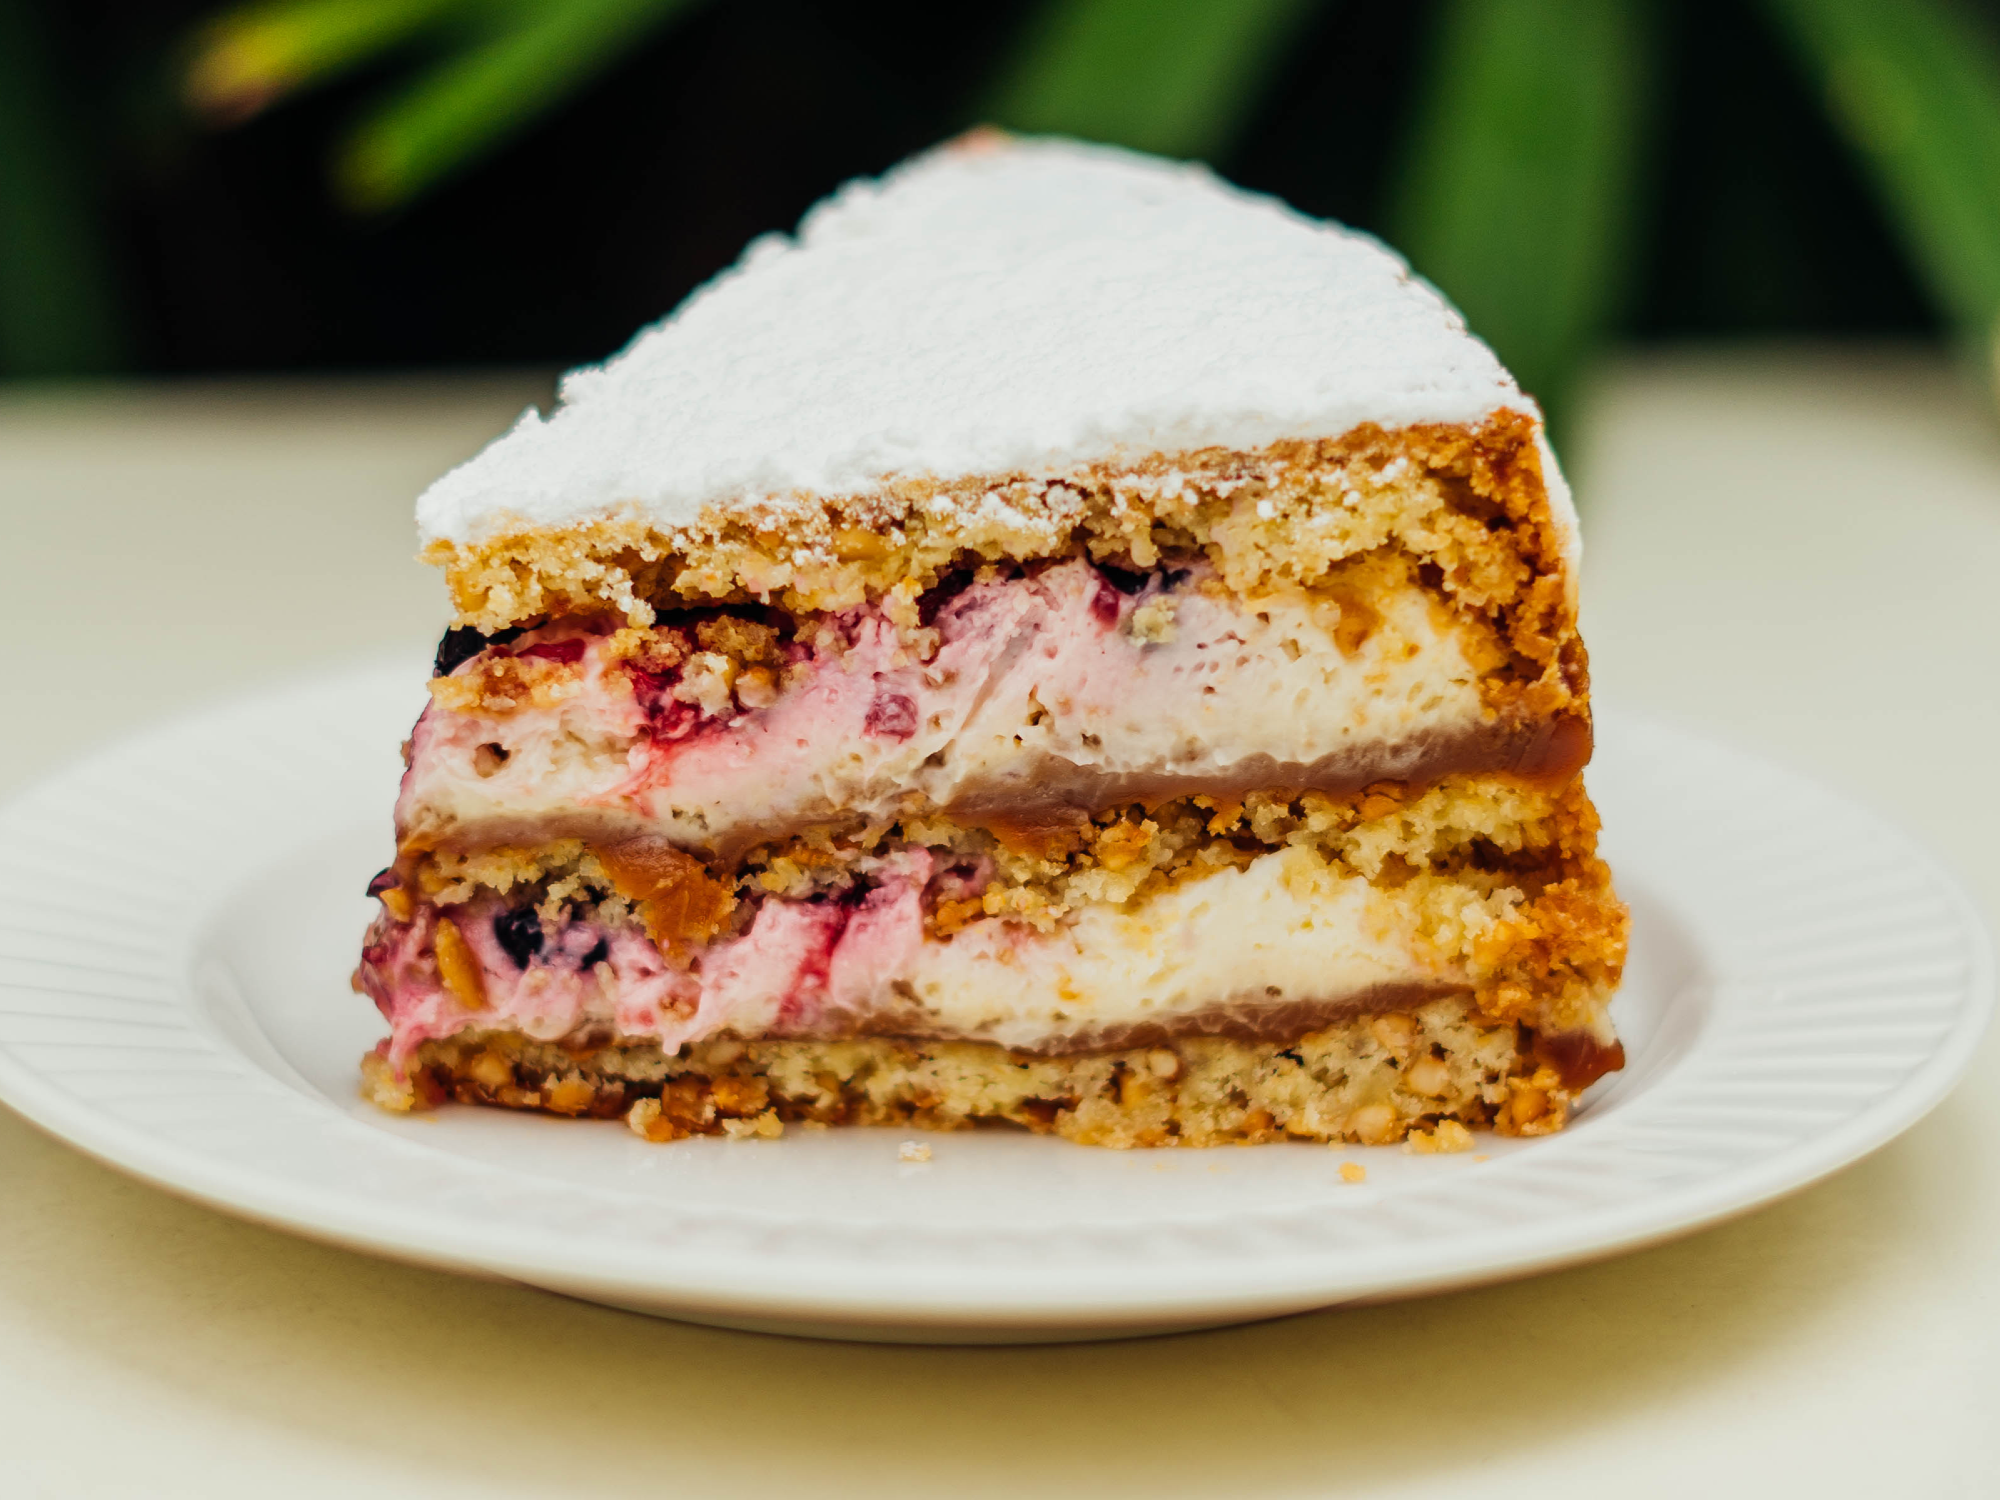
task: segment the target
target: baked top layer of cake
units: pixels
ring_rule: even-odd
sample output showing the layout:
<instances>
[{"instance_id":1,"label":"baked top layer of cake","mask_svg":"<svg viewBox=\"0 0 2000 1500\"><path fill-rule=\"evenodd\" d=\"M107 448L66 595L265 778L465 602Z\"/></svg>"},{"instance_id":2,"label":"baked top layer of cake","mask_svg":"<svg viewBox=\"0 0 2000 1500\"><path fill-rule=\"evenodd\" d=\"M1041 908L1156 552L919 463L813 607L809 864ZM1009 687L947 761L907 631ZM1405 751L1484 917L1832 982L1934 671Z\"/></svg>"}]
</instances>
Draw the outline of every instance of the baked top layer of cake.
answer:
<instances>
[{"instance_id":1,"label":"baked top layer of cake","mask_svg":"<svg viewBox=\"0 0 2000 1500\"><path fill-rule=\"evenodd\" d=\"M1362 425L1477 424L1502 408L1534 416L1534 406L1443 300L1379 242L1226 185L1201 168L1068 141L1011 139L988 131L916 159L877 181L853 182L808 215L794 240L767 235L740 262L606 364L569 375L552 415L526 414L510 433L430 487L417 511L425 540L469 544L510 528L556 529L621 516L665 533L695 524L715 508L742 509L794 495L857 496L896 482L1053 475L1071 468L1219 448L1238 452L1339 435Z\"/></svg>"}]
</instances>

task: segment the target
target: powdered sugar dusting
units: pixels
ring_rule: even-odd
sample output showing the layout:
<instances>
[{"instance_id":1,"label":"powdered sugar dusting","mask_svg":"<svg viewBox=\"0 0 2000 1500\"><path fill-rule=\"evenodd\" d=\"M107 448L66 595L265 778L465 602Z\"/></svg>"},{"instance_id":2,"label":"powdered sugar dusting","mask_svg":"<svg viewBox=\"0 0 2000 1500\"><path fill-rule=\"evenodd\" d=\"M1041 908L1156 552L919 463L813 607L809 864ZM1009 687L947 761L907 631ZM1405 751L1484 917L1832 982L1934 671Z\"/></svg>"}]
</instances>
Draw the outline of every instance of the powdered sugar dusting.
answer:
<instances>
[{"instance_id":1,"label":"powdered sugar dusting","mask_svg":"<svg viewBox=\"0 0 2000 1500\"><path fill-rule=\"evenodd\" d=\"M1093 145L989 136L922 156L879 179L852 182L808 214L795 238L770 236L611 361L570 374L553 414L525 413L512 430L426 491L417 508L425 539L477 540L507 520L555 526L632 510L665 529L693 522L705 506L797 493L856 494L890 479L1057 473L1070 466L1213 446L1255 448L1283 439L1336 436L1361 422L1474 421L1501 407L1534 408L1440 297L1376 241L1227 186L1205 170Z\"/></svg>"}]
</instances>

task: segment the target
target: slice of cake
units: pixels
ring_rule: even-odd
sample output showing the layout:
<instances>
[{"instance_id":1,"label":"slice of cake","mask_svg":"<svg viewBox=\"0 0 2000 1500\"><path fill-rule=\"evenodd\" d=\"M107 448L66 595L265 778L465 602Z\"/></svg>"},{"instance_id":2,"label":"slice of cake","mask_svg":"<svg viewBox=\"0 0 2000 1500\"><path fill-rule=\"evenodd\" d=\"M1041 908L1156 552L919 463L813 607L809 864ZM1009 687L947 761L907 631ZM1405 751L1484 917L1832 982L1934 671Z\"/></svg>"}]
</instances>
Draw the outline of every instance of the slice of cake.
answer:
<instances>
[{"instance_id":1,"label":"slice of cake","mask_svg":"<svg viewBox=\"0 0 2000 1500\"><path fill-rule=\"evenodd\" d=\"M770 238L607 365L571 374L550 417L533 414L421 498L419 523L458 609L406 754L394 863L370 887L381 903L356 978L392 1028L364 1069L370 1096L392 1110L456 1100L625 1120L646 1137L779 1134L785 1123L1012 1124L1117 1147L1299 1139L1463 1147L1473 1126L1526 1135L1557 1129L1578 1092L1623 1060L1607 1014L1626 939L1580 774L1591 750L1586 657L1575 627L1576 524L1533 405L1441 299L1377 243L1228 187L1203 170L1099 148L980 134L834 195L790 239Z\"/></svg>"}]
</instances>

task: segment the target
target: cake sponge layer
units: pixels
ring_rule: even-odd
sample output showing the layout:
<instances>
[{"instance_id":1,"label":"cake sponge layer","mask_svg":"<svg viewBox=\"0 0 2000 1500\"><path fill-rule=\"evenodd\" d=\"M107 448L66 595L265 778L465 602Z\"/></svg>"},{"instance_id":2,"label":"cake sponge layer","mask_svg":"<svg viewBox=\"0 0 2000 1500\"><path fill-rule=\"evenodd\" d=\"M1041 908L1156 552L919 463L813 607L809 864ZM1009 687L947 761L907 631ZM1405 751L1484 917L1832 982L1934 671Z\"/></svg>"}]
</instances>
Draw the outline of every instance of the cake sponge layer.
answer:
<instances>
[{"instance_id":1,"label":"cake sponge layer","mask_svg":"<svg viewBox=\"0 0 2000 1500\"><path fill-rule=\"evenodd\" d=\"M756 600L795 612L830 611L935 586L957 569L1004 561L1025 565L1079 555L1146 571L1177 555L1205 556L1231 591L1247 596L1285 584L1313 587L1342 562L1390 545L1434 569L1438 589L1462 609L1486 618L1524 659L1549 665L1573 632L1578 543L1566 487L1533 415L1508 408L1466 425L1373 426L1254 449L1119 455L1051 477L1004 473L957 480L898 479L862 495L800 493L719 507L676 527L626 512L549 528L507 518L477 540L431 542L423 555L445 569L462 625L492 632L559 615L614 613L643 626L663 610L722 601Z\"/></svg>"},{"instance_id":2,"label":"cake sponge layer","mask_svg":"<svg viewBox=\"0 0 2000 1500\"><path fill-rule=\"evenodd\" d=\"M635 1132L658 1142L694 1135L775 1136L789 1123L907 1125L946 1130L1000 1122L1103 1147L1203 1146L1289 1139L1384 1144L1421 1132L1418 1146L1449 1149L1470 1143L1468 1126L1535 1135L1559 1128L1575 1095L1523 1047L1516 1027L1481 1023L1462 999L1443 999L1408 1013L1361 1015L1282 1045L1198 1036L1155 1047L1046 1058L984 1044L867 1038L831 1041L713 1040L680 1055L643 1042L537 1042L513 1032L473 1032L427 1044L404 1071L375 1056L364 1067L364 1093L385 1109L408 1110L453 1100L582 1117L624 1117Z\"/></svg>"}]
</instances>

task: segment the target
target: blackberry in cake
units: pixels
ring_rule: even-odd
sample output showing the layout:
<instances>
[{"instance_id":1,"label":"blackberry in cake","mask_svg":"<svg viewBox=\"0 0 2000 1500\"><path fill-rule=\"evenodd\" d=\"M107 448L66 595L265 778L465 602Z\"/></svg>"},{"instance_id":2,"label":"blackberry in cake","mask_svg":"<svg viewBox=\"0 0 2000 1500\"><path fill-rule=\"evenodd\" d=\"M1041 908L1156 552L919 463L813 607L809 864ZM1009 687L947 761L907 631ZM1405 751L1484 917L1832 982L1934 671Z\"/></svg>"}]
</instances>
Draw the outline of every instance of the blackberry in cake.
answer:
<instances>
[{"instance_id":1,"label":"blackberry in cake","mask_svg":"<svg viewBox=\"0 0 2000 1500\"><path fill-rule=\"evenodd\" d=\"M845 188L741 262L422 496L418 521L458 612L406 753L395 846L356 978L391 1028L364 1068L366 1092L390 1110L450 1100L625 1120L645 1137L779 1135L787 1124L1012 1125L1111 1147L1308 1139L1461 1148L1474 1128L1543 1134L1623 1055L1608 1017L1627 932L1580 775L1592 749L1586 656L1576 628L1577 525L1534 405L1438 295L1376 242L1231 188L1201 169L1091 146L982 133Z\"/></svg>"}]
</instances>

